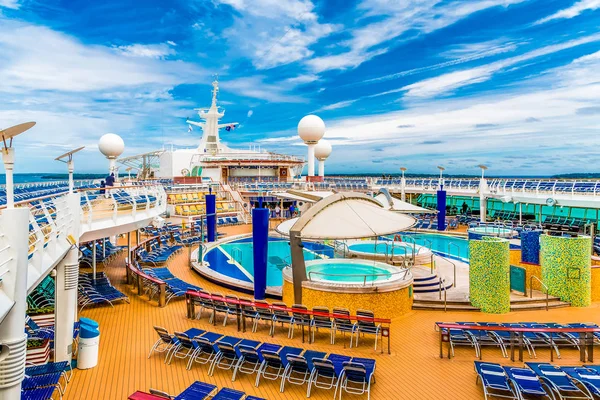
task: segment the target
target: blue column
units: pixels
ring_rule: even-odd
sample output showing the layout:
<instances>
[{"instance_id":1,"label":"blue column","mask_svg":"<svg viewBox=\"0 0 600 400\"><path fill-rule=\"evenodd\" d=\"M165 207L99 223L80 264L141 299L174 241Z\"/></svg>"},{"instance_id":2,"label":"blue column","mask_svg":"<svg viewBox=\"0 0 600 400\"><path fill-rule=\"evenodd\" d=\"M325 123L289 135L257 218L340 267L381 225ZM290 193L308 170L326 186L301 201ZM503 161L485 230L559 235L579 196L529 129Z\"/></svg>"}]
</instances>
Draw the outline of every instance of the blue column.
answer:
<instances>
[{"instance_id":1,"label":"blue column","mask_svg":"<svg viewBox=\"0 0 600 400\"><path fill-rule=\"evenodd\" d=\"M445 231L446 207L446 191L442 189L437 191L437 207L438 215L437 213L438 229L440 231Z\"/></svg>"},{"instance_id":2,"label":"blue column","mask_svg":"<svg viewBox=\"0 0 600 400\"><path fill-rule=\"evenodd\" d=\"M207 238L208 242L215 242L217 234L216 229L216 195L212 194L205 195L207 229Z\"/></svg>"},{"instance_id":3,"label":"blue column","mask_svg":"<svg viewBox=\"0 0 600 400\"><path fill-rule=\"evenodd\" d=\"M269 218L269 210L265 208L256 208L252 210L253 240L254 279L254 298L261 300L265 298L267 283L267 268L268 246Z\"/></svg>"},{"instance_id":4,"label":"blue column","mask_svg":"<svg viewBox=\"0 0 600 400\"><path fill-rule=\"evenodd\" d=\"M526 263L536 264L540 264L540 239L541 231L521 231L521 262Z\"/></svg>"}]
</instances>

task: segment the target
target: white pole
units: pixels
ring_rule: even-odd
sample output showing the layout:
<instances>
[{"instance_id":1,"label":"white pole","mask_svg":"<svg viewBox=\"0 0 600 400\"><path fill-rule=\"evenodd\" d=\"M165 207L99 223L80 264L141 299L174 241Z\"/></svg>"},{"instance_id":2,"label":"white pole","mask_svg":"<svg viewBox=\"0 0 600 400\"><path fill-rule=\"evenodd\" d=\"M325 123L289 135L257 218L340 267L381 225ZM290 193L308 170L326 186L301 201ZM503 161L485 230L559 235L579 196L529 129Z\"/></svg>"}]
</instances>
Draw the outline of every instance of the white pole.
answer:
<instances>
[{"instance_id":1,"label":"white pole","mask_svg":"<svg viewBox=\"0 0 600 400\"><path fill-rule=\"evenodd\" d=\"M115 172L116 163L116 159L114 158L109 158L109 174Z\"/></svg>"},{"instance_id":2,"label":"white pole","mask_svg":"<svg viewBox=\"0 0 600 400\"><path fill-rule=\"evenodd\" d=\"M325 160L319 160L318 163L318 174L320 177L324 177L325 165Z\"/></svg>"},{"instance_id":3,"label":"white pole","mask_svg":"<svg viewBox=\"0 0 600 400\"><path fill-rule=\"evenodd\" d=\"M10 209L14 208L14 191L13 174L15 153L14 152L14 148L5 148L2 154L3 162L5 167L6 175L6 184L7 208Z\"/></svg>"},{"instance_id":4,"label":"white pole","mask_svg":"<svg viewBox=\"0 0 600 400\"><path fill-rule=\"evenodd\" d=\"M314 174L315 154L315 144L308 144L308 161L307 159L308 165L308 176L313 178Z\"/></svg>"},{"instance_id":5,"label":"white pole","mask_svg":"<svg viewBox=\"0 0 600 400\"><path fill-rule=\"evenodd\" d=\"M96 282L96 251L96 242L95 239L92 243L93 249L93 260L92 264L93 270L93 277L94 285Z\"/></svg>"},{"instance_id":6,"label":"white pole","mask_svg":"<svg viewBox=\"0 0 600 400\"><path fill-rule=\"evenodd\" d=\"M519 224L522 224L522 203L519 203Z\"/></svg>"},{"instance_id":7,"label":"white pole","mask_svg":"<svg viewBox=\"0 0 600 400\"><path fill-rule=\"evenodd\" d=\"M24 333L25 319L27 308L27 278L28 268L29 208L15 208L11 207L3 211L0 217L0 224L4 236L3 241L10 246L9 251L13 259L5 266L7 272L2 277L2 288L4 293L13 303L0 326L0 343L2 343L2 353L0 357L0 400L11 400L21 398L21 383L24 377L25 367L27 335Z\"/></svg>"},{"instance_id":8,"label":"white pole","mask_svg":"<svg viewBox=\"0 0 600 400\"><path fill-rule=\"evenodd\" d=\"M74 162L72 159L68 161L67 166L68 164L69 180L69 192L72 193L73 193L74 189L74 182L73 178L74 168Z\"/></svg>"},{"instance_id":9,"label":"white pole","mask_svg":"<svg viewBox=\"0 0 600 400\"><path fill-rule=\"evenodd\" d=\"M403 170L402 169L401 187L401 199L402 201L406 201L405 187L406 187L405 175L405 171Z\"/></svg>"}]
</instances>

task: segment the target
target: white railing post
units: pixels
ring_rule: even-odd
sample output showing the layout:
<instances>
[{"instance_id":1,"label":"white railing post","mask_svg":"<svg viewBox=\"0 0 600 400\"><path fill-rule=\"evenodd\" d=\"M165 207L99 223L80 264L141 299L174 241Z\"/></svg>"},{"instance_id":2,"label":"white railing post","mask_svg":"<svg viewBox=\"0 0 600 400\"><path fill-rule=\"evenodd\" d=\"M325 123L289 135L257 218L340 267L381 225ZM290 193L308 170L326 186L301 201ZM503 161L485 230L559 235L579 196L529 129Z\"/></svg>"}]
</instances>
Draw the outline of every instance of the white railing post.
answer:
<instances>
[{"instance_id":1,"label":"white railing post","mask_svg":"<svg viewBox=\"0 0 600 400\"><path fill-rule=\"evenodd\" d=\"M25 208L5 209L0 216L0 225L3 229L5 243L10 246L10 254L11 260L8 264L8 270L3 276L2 291L15 303L0 325L0 344L2 348L2 357L0 357L0 400L11 400L21 398L21 383L24 378L27 336L24 332L25 318L27 307L27 278L29 210Z\"/></svg>"}]
</instances>

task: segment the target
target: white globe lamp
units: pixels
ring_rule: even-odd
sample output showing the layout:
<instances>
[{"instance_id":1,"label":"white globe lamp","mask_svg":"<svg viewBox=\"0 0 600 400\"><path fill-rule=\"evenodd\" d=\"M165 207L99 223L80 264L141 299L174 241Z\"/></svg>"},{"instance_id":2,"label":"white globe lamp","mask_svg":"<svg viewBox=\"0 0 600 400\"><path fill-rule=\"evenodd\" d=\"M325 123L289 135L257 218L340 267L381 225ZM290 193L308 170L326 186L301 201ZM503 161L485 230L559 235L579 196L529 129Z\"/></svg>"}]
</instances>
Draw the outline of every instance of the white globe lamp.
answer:
<instances>
[{"instance_id":1,"label":"white globe lamp","mask_svg":"<svg viewBox=\"0 0 600 400\"><path fill-rule=\"evenodd\" d=\"M301 119L298 125L298 135L308 147L308 176L310 177L314 176L314 158L315 146L324 135L325 133L325 124L321 118L315 115L307 115Z\"/></svg>"},{"instance_id":2,"label":"white globe lamp","mask_svg":"<svg viewBox=\"0 0 600 400\"><path fill-rule=\"evenodd\" d=\"M320 177L324 177L324 173L325 161L330 155L332 151L332 147L330 143L326 140L322 139L316 144L315 149L315 156L318 161L318 174Z\"/></svg>"},{"instance_id":3,"label":"white globe lamp","mask_svg":"<svg viewBox=\"0 0 600 400\"><path fill-rule=\"evenodd\" d=\"M100 138L98 145L100 151L109 161L109 173L117 172L115 166L117 157L118 157L123 153L124 149L124 143L123 139L119 136L113 133L107 133Z\"/></svg>"}]
</instances>

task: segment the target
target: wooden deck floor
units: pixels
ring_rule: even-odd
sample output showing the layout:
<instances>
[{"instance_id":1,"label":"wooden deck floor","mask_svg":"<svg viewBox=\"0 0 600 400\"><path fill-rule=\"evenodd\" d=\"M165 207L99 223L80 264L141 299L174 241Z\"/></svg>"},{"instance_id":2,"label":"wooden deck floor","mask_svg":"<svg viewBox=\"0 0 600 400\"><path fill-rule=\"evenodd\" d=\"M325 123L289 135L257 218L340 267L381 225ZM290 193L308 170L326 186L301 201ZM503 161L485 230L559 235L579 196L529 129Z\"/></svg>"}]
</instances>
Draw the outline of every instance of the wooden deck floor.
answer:
<instances>
[{"instance_id":1,"label":"wooden deck floor","mask_svg":"<svg viewBox=\"0 0 600 400\"><path fill-rule=\"evenodd\" d=\"M115 285L130 296L132 303L84 310L80 315L99 321L101 334L99 363L97 367L89 370L75 370L74 377L68 387L65 400L125 399L136 390L147 390L152 387L176 395L196 380L245 391L246 393L270 399L306 399L306 386L287 385L284 393L279 393L279 382L263 381L258 389L254 385L254 376L243 375L232 383L230 371L216 371L214 377L209 377L206 366L197 365L187 372L184 361L176 360L170 365L164 364L162 355L156 353L148 360L147 353L157 338L153 325L165 327L171 332L175 330L183 331L195 327L246 338L328 352L374 358L377 362L376 380L372 392L372 399L483 399L483 394L476 382L473 370L474 350L466 348L457 348L455 359L439 359L438 335L434 330L434 321L508 321L573 322L580 321L600 323L600 302L587 309L571 308L531 312L514 312L500 316L468 312L444 312L415 311L392 322L392 355L382 354L372 348L373 341L367 337L357 349L346 349L340 335L337 343L331 347L326 337L329 333L321 333L314 344L302 344L299 336L289 341L283 330L278 330L274 338L268 337L268 327L259 328L257 333L238 333L233 319L225 328L219 324L214 328L206 318L200 321L189 321L185 315L185 303L181 300L174 301L164 308L158 308L156 304L136 295L130 286L124 284L125 270L122 258L114 261L104 269ZM187 265L187 252L184 251L172 259L168 266L176 276L212 291L228 292L200 278ZM484 360L515 365L522 365L502 358L498 349L492 348L483 350ZM562 365L579 365L577 351L565 349L561 360L555 362ZM316 389L310 398L331 400L333 392ZM537 361L549 361L548 350L539 350ZM347 395L343 398L367 398ZM236 228L236 233L245 228Z\"/></svg>"}]
</instances>

